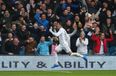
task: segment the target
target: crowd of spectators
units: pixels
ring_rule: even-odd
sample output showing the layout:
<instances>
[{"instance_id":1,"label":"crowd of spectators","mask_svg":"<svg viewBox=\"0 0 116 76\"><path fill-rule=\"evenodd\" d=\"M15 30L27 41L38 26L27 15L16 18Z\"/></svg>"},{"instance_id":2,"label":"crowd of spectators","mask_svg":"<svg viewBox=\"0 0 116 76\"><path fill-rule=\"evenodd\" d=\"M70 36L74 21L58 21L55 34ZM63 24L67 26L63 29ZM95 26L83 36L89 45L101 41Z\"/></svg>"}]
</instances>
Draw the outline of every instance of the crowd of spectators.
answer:
<instances>
[{"instance_id":1,"label":"crowd of spectators","mask_svg":"<svg viewBox=\"0 0 116 76\"><path fill-rule=\"evenodd\" d=\"M54 37L49 31L50 27L55 25L55 20L59 20L62 26L67 32L68 33L72 33L76 28L76 32L71 38L71 48L73 52L81 52L85 51L83 50L77 50L82 48L84 49L84 47L88 49L84 53L84 54L93 55L108 55L113 56L111 55L116 55L116 0L0 0L0 55L50 55L55 54L52 52L53 48L53 47L57 46L58 42L58 37ZM86 40L86 46L81 43ZM83 38L84 35L84 40L79 38Z\"/></svg>"}]
</instances>

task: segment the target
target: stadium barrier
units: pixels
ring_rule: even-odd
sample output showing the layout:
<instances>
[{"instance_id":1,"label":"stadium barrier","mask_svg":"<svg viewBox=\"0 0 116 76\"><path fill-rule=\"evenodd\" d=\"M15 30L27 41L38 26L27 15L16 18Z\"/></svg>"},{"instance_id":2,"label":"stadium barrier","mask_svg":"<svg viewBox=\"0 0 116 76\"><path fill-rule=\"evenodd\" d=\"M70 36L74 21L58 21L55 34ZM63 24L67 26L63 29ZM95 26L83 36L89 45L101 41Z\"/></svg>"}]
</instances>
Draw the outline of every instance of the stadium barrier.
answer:
<instances>
[{"instance_id":1,"label":"stadium barrier","mask_svg":"<svg viewBox=\"0 0 116 76\"><path fill-rule=\"evenodd\" d=\"M50 68L53 66L54 62L54 57L52 56L0 56L0 71L6 71L11 70L9 71L13 70L11 71L26 70L24 71L29 70L116 70L116 57L114 56L88 56L88 60L87 62L85 61L81 58L80 57L68 56L62 55L64 56L59 56L59 63L60 67L54 68Z\"/></svg>"}]
</instances>

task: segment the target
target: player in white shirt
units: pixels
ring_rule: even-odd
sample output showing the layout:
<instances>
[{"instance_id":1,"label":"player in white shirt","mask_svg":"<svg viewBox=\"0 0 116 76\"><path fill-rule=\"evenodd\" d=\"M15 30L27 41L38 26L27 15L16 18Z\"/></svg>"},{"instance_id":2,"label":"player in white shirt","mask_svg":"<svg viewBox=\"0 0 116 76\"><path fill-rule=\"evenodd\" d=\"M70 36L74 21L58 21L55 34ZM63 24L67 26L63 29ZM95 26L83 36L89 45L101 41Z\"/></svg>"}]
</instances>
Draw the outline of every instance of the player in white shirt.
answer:
<instances>
[{"instance_id":1,"label":"player in white shirt","mask_svg":"<svg viewBox=\"0 0 116 76\"><path fill-rule=\"evenodd\" d=\"M57 28L58 32L54 32L52 29L52 27L48 30L55 36L59 37L59 44L56 48L55 50L58 52L64 50L66 50L64 51L70 55L73 55L82 57L83 59L87 61L87 58L85 56L78 53L73 53L70 48L70 35L71 37L74 33L74 32L71 34L67 34L67 32L65 30L57 20L55 27L56 25L56 30ZM56 60L54 66L52 68L58 67L59 66L58 63L58 58L56 54L55 58Z\"/></svg>"}]
</instances>

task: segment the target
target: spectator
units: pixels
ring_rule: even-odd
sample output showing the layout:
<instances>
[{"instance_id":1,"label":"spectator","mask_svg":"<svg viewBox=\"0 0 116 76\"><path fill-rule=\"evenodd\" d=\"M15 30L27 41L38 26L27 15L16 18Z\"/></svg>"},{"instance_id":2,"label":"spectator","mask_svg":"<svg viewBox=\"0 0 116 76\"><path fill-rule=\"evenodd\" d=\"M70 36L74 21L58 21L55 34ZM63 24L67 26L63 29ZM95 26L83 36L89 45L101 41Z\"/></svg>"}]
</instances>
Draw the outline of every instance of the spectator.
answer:
<instances>
[{"instance_id":1,"label":"spectator","mask_svg":"<svg viewBox=\"0 0 116 76\"><path fill-rule=\"evenodd\" d=\"M67 32L68 33L72 33L74 29L73 30L73 26L71 20L67 20L66 22L66 26L65 24L64 28Z\"/></svg>"},{"instance_id":2,"label":"spectator","mask_svg":"<svg viewBox=\"0 0 116 76\"><path fill-rule=\"evenodd\" d=\"M11 46L11 50L10 48L11 51L7 54L12 55L19 55L20 51L21 51L21 47L19 43L20 43L19 39L17 38L13 38L13 40Z\"/></svg>"},{"instance_id":3,"label":"spectator","mask_svg":"<svg viewBox=\"0 0 116 76\"><path fill-rule=\"evenodd\" d=\"M47 19L48 19L50 23L48 24L52 25L53 21L59 19L59 16L55 14L51 8L48 8L47 13Z\"/></svg>"},{"instance_id":4,"label":"spectator","mask_svg":"<svg viewBox=\"0 0 116 76\"><path fill-rule=\"evenodd\" d=\"M75 48L76 50L77 48L75 44L76 44L76 41L80 34L82 28L82 24L81 24L79 15L76 14L74 18L74 22L72 26L73 28L74 30L74 28L78 30L77 31L76 34L71 37L71 49L74 51L72 52L76 52Z\"/></svg>"},{"instance_id":5,"label":"spectator","mask_svg":"<svg viewBox=\"0 0 116 76\"><path fill-rule=\"evenodd\" d=\"M45 41L45 36L41 36L39 44L37 46L37 55L46 56L46 55L50 55L49 48L49 47L52 43L52 41L49 36L49 41Z\"/></svg>"},{"instance_id":6,"label":"spectator","mask_svg":"<svg viewBox=\"0 0 116 76\"><path fill-rule=\"evenodd\" d=\"M2 22L2 26L3 24L6 25L7 28L10 28L11 27L12 17L9 11L7 10L5 11L4 12Z\"/></svg>"},{"instance_id":7,"label":"spectator","mask_svg":"<svg viewBox=\"0 0 116 76\"><path fill-rule=\"evenodd\" d=\"M35 16L34 17L39 26L43 26L46 31L46 34L48 34L49 22L46 18L46 14L41 14L40 16L40 12L36 12ZM39 9L38 8L38 10L39 10Z\"/></svg>"},{"instance_id":8,"label":"spectator","mask_svg":"<svg viewBox=\"0 0 116 76\"><path fill-rule=\"evenodd\" d=\"M109 18L113 17L112 16L112 12L109 10L106 11L106 16Z\"/></svg>"},{"instance_id":9,"label":"spectator","mask_svg":"<svg viewBox=\"0 0 116 76\"><path fill-rule=\"evenodd\" d=\"M85 15L87 11L87 8L84 6L80 8L79 16L80 20L82 23L82 25L85 25Z\"/></svg>"},{"instance_id":10,"label":"spectator","mask_svg":"<svg viewBox=\"0 0 116 76\"><path fill-rule=\"evenodd\" d=\"M3 2L4 1L0 0L0 7L1 5Z\"/></svg>"},{"instance_id":11,"label":"spectator","mask_svg":"<svg viewBox=\"0 0 116 76\"><path fill-rule=\"evenodd\" d=\"M92 26L93 20L92 19L92 15L88 13L86 17L85 18L85 23L84 28L87 32L89 28L90 29Z\"/></svg>"},{"instance_id":12,"label":"spectator","mask_svg":"<svg viewBox=\"0 0 116 76\"><path fill-rule=\"evenodd\" d=\"M114 32L113 35L113 40L110 44L109 53L110 56L115 56L116 54L116 32ZM116 26L115 29L116 31Z\"/></svg>"},{"instance_id":13,"label":"spectator","mask_svg":"<svg viewBox=\"0 0 116 76\"><path fill-rule=\"evenodd\" d=\"M40 10L44 13L48 12L47 11L47 8L45 3L41 3L40 6Z\"/></svg>"},{"instance_id":14,"label":"spectator","mask_svg":"<svg viewBox=\"0 0 116 76\"><path fill-rule=\"evenodd\" d=\"M46 30L42 25L41 27L40 25L39 30L38 36L40 36L38 38L40 41L41 37L42 36L43 36L47 37L48 35L47 33L46 35Z\"/></svg>"},{"instance_id":15,"label":"spectator","mask_svg":"<svg viewBox=\"0 0 116 76\"><path fill-rule=\"evenodd\" d=\"M91 30L90 28L89 32L86 33L86 37L88 38L89 42L88 47L88 51L89 55L93 55L94 54L93 50L95 43L96 42L91 39L92 33L93 32L95 32L97 37L98 35L99 37L100 31L100 29L98 23L94 22L92 25Z\"/></svg>"},{"instance_id":16,"label":"spectator","mask_svg":"<svg viewBox=\"0 0 116 76\"><path fill-rule=\"evenodd\" d=\"M19 13L20 11L20 16L24 18L24 20L28 21L29 17L29 15L26 11L24 7L20 8L20 9Z\"/></svg>"},{"instance_id":17,"label":"spectator","mask_svg":"<svg viewBox=\"0 0 116 76\"><path fill-rule=\"evenodd\" d=\"M26 21L25 21L24 17L20 16L18 22L17 20L18 28L19 28L23 26L23 25L27 25Z\"/></svg>"},{"instance_id":18,"label":"spectator","mask_svg":"<svg viewBox=\"0 0 116 76\"><path fill-rule=\"evenodd\" d=\"M31 35L36 41L38 43L40 39L40 37L41 35L40 35L40 29L37 23L34 23L32 26L29 26L28 30L31 32ZM42 34L42 33L41 34Z\"/></svg>"},{"instance_id":19,"label":"spectator","mask_svg":"<svg viewBox=\"0 0 116 76\"><path fill-rule=\"evenodd\" d=\"M1 3L0 11L0 15L2 18L4 14L7 9L5 4L3 3Z\"/></svg>"},{"instance_id":20,"label":"spectator","mask_svg":"<svg viewBox=\"0 0 116 76\"><path fill-rule=\"evenodd\" d=\"M3 44L3 41L1 31L0 34L0 54L3 54L2 48Z\"/></svg>"},{"instance_id":21,"label":"spectator","mask_svg":"<svg viewBox=\"0 0 116 76\"><path fill-rule=\"evenodd\" d=\"M61 12L66 9L67 5L66 4L66 0L60 0L60 1L57 7L56 12L58 16L61 16L63 14Z\"/></svg>"},{"instance_id":22,"label":"spectator","mask_svg":"<svg viewBox=\"0 0 116 76\"><path fill-rule=\"evenodd\" d=\"M17 37L18 36L17 33L18 33L17 29L16 24L13 23L11 26L10 32L11 31L13 35L13 36Z\"/></svg>"},{"instance_id":23,"label":"spectator","mask_svg":"<svg viewBox=\"0 0 116 76\"><path fill-rule=\"evenodd\" d=\"M29 18L33 24L34 20L35 8L37 8L38 4L37 6L37 3L35 3L35 0L29 0L29 3L27 3L26 8L27 11L29 15Z\"/></svg>"},{"instance_id":24,"label":"spectator","mask_svg":"<svg viewBox=\"0 0 116 76\"><path fill-rule=\"evenodd\" d=\"M57 37L53 37L53 43L51 49L51 55L54 56L57 54L56 50L55 49L58 45L58 38Z\"/></svg>"},{"instance_id":25,"label":"spectator","mask_svg":"<svg viewBox=\"0 0 116 76\"><path fill-rule=\"evenodd\" d=\"M112 15L112 21L115 25L116 23L116 9L115 9Z\"/></svg>"},{"instance_id":26,"label":"spectator","mask_svg":"<svg viewBox=\"0 0 116 76\"><path fill-rule=\"evenodd\" d=\"M92 14L93 12L95 14L97 12L96 3L95 1L91 1L89 6L88 7L88 12Z\"/></svg>"},{"instance_id":27,"label":"spectator","mask_svg":"<svg viewBox=\"0 0 116 76\"><path fill-rule=\"evenodd\" d=\"M67 12L69 11L65 9L63 12L62 17L61 15L60 19L62 23L66 23L67 20L72 20L73 18L73 16L71 12Z\"/></svg>"},{"instance_id":28,"label":"spectator","mask_svg":"<svg viewBox=\"0 0 116 76\"><path fill-rule=\"evenodd\" d=\"M3 53L8 55L12 55L13 54L11 48L12 50L12 47L13 35L12 33L8 33L7 38L6 38L4 43L3 46Z\"/></svg>"},{"instance_id":29,"label":"spectator","mask_svg":"<svg viewBox=\"0 0 116 76\"><path fill-rule=\"evenodd\" d=\"M83 26L80 20L80 19L79 15L76 14L74 18L74 25L73 23L74 28L77 28L79 30L83 28Z\"/></svg>"},{"instance_id":30,"label":"spectator","mask_svg":"<svg viewBox=\"0 0 116 76\"><path fill-rule=\"evenodd\" d=\"M88 55L88 46L87 48L88 44L88 40L89 39L85 38L85 34L83 30L80 34L80 37L77 39L76 44L77 48L77 52L84 55Z\"/></svg>"},{"instance_id":31,"label":"spectator","mask_svg":"<svg viewBox=\"0 0 116 76\"><path fill-rule=\"evenodd\" d=\"M25 25L21 26L20 30L19 28L18 35L17 33L19 40L23 43L26 39L27 41L27 37L28 38L30 34Z\"/></svg>"},{"instance_id":32,"label":"spectator","mask_svg":"<svg viewBox=\"0 0 116 76\"><path fill-rule=\"evenodd\" d=\"M36 42L33 37L29 37L26 41L25 47L25 51L26 55L34 55L36 50L35 46L36 48Z\"/></svg>"},{"instance_id":33,"label":"spectator","mask_svg":"<svg viewBox=\"0 0 116 76\"><path fill-rule=\"evenodd\" d=\"M110 30L114 31L114 27L115 28L113 23L112 22L111 18L107 18L106 21L107 22L102 25L102 29L101 30L105 33L106 37L109 37L110 35L109 29Z\"/></svg>"},{"instance_id":34,"label":"spectator","mask_svg":"<svg viewBox=\"0 0 116 76\"><path fill-rule=\"evenodd\" d=\"M105 38L105 34L103 33L100 34L100 36L98 36L94 33L93 33L91 38L92 38L93 41L95 41L95 45L93 49L95 55L107 55L108 52L107 43L112 41L113 40L112 33L110 30L110 38Z\"/></svg>"},{"instance_id":35,"label":"spectator","mask_svg":"<svg viewBox=\"0 0 116 76\"><path fill-rule=\"evenodd\" d=\"M106 12L109 8L108 3L107 2L103 2L102 6L103 4L102 9L100 15L99 14L100 19L100 23L105 23L107 17Z\"/></svg>"}]
</instances>

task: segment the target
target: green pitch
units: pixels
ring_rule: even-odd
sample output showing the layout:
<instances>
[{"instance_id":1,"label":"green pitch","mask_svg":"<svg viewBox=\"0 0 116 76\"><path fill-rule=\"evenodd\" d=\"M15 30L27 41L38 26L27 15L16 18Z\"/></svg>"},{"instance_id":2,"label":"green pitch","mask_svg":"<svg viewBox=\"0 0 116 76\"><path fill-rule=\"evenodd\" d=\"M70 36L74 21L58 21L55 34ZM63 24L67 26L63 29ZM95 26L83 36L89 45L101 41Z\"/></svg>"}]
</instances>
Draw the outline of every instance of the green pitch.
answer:
<instances>
[{"instance_id":1,"label":"green pitch","mask_svg":"<svg viewBox=\"0 0 116 76\"><path fill-rule=\"evenodd\" d=\"M109 71L108 70L106 71L107 70L102 71L104 70L100 71L101 70L97 71L93 71L95 70L89 71L82 71L78 70L80 71L9 71L5 72L5 71L0 72L0 76L116 76L116 71L115 70Z\"/></svg>"}]
</instances>

